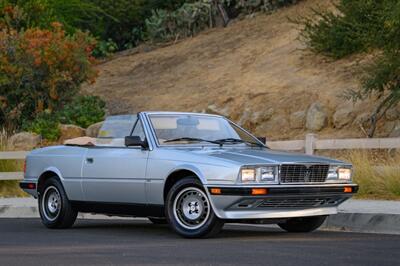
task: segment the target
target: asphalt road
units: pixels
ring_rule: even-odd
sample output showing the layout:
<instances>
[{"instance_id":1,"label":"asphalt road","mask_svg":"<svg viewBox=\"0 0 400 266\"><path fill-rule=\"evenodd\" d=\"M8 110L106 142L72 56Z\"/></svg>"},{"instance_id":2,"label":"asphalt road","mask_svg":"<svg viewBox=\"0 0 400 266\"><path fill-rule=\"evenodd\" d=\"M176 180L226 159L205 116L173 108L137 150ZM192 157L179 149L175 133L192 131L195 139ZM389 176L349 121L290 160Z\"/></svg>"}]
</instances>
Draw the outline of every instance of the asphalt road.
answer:
<instances>
[{"instance_id":1,"label":"asphalt road","mask_svg":"<svg viewBox=\"0 0 400 266\"><path fill-rule=\"evenodd\" d=\"M184 239L174 234L167 226L159 225L154 225L146 221L128 220L79 220L72 229L64 230L50 230L43 227L38 219L0 219L0 265L88 265L92 264L107 265L123 264L128 265L147 264L194 265L198 264L207 265L230 265L234 264L269 265L375 265L400 265L400 235L381 235L318 231L313 233L305 234L290 234L274 228L263 228L251 226L233 225L226 225L223 231L217 238L194 240Z\"/></svg>"}]
</instances>

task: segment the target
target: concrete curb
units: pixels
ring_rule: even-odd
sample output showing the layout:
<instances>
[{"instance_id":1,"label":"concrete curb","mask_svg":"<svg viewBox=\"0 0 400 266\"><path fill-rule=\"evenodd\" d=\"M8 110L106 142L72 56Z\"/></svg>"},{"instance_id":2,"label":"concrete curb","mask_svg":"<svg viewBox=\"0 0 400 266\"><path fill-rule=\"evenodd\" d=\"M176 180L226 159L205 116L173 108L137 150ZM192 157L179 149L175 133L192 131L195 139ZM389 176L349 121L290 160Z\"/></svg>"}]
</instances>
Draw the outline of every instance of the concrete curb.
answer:
<instances>
[{"instance_id":1,"label":"concrete curb","mask_svg":"<svg viewBox=\"0 0 400 266\"><path fill-rule=\"evenodd\" d=\"M365 233L395 234L400 234L400 214L387 214L355 213L340 213L338 214L329 216L322 228L325 230L338 231L358 232Z\"/></svg>"},{"instance_id":2,"label":"concrete curb","mask_svg":"<svg viewBox=\"0 0 400 266\"><path fill-rule=\"evenodd\" d=\"M39 217L38 208L36 207L23 206L17 207L7 205L5 206L0 206L0 218L34 218Z\"/></svg>"}]
</instances>

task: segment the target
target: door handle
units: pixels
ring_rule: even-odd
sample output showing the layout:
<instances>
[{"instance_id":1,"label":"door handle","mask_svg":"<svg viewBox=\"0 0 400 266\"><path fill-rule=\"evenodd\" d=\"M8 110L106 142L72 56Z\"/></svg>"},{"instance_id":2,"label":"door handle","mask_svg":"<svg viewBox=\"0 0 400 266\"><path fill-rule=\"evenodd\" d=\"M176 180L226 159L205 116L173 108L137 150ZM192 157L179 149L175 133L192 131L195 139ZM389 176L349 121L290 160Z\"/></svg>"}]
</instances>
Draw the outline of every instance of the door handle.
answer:
<instances>
[{"instance_id":1,"label":"door handle","mask_svg":"<svg viewBox=\"0 0 400 266\"><path fill-rule=\"evenodd\" d=\"M86 158L86 163L88 164L92 164L94 161L94 159L92 158Z\"/></svg>"}]
</instances>

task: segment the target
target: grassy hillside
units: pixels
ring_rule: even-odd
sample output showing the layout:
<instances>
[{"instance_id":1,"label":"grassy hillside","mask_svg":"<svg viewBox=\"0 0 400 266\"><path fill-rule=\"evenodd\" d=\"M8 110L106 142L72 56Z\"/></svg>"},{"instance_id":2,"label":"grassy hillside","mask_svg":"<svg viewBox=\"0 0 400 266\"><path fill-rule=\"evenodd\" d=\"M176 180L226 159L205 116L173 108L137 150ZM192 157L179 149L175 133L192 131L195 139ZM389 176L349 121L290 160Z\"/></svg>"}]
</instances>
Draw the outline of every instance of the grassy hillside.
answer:
<instances>
[{"instance_id":1,"label":"grassy hillside","mask_svg":"<svg viewBox=\"0 0 400 266\"><path fill-rule=\"evenodd\" d=\"M368 60L369 56L359 55L335 61L308 52L298 38L299 28L288 20L308 13L312 7L331 8L330 1L305 0L296 5L281 9L271 15L259 14L253 18L236 21L226 28L211 29L193 38L185 40L169 46L156 49L146 47L116 56L98 66L99 78L95 84L85 87L83 91L101 96L106 100L110 113L122 113L146 110L201 111L211 112L216 110L243 124L258 135L265 135L272 139L283 139L302 138L307 131L304 127L299 129L291 129L289 115L294 112L307 110L311 103L318 101L324 106L329 117L328 126L318 133L322 136L331 137L361 137L366 136L357 124L351 123L340 129L333 128L332 115L344 100L338 97L344 90L358 87L357 75L362 64ZM378 135L387 135L388 128L383 124L378 126ZM356 115L362 115L368 108L356 105L355 109Z\"/></svg>"}]
</instances>

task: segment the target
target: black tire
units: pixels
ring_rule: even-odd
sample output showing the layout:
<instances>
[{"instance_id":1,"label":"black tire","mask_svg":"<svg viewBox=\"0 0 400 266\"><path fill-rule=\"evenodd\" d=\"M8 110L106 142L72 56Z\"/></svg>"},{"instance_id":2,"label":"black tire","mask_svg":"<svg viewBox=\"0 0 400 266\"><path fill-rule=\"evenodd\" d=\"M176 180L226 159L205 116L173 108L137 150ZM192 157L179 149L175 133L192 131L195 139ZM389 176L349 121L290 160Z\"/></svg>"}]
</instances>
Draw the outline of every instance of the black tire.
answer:
<instances>
[{"instance_id":1,"label":"black tire","mask_svg":"<svg viewBox=\"0 0 400 266\"><path fill-rule=\"evenodd\" d=\"M146 217L154 224L168 224L168 222L166 218L164 217Z\"/></svg>"},{"instance_id":2,"label":"black tire","mask_svg":"<svg viewBox=\"0 0 400 266\"><path fill-rule=\"evenodd\" d=\"M277 225L288 232L311 232L317 229L322 225L325 220L327 216L314 216L310 217L306 217L292 218L288 220L284 223L280 223Z\"/></svg>"},{"instance_id":3,"label":"black tire","mask_svg":"<svg viewBox=\"0 0 400 266\"><path fill-rule=\"evenodd\" d=\"M39 197L38 199L40 216L43 224L48 228L54 229L69 228L73 225L77 217L78 212L73 209L69 201L61 183L57 177L53 177L46 180L39 192Z\"/></svg>"},{"instance_id":4,"label":"black tire","mask_svg":"<svg viewBox=\"0 0 400 266\"><path fill-rule=\"evenodd\" d=\"M187 177L180 180L174 184L168 193L165 205L166 217L171 228L180 235L187 238L198 238L211 237L219 233L224 223L215 214L208 198L200 181L194 177ZM182 209L183 205L187 205L184 203L188 203L184 212ZM193 219L187 218L191 215Z\"/></svg>"}]
</instances>

